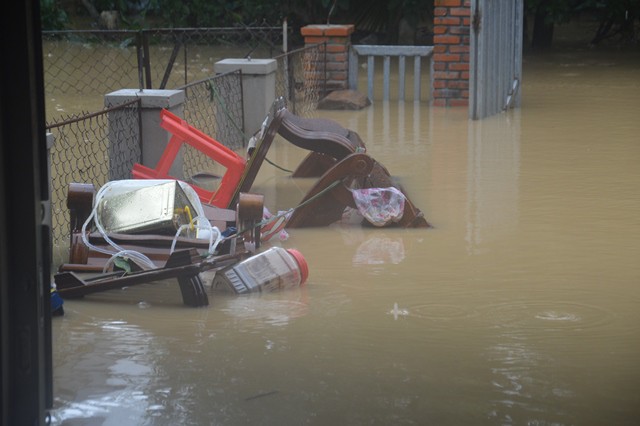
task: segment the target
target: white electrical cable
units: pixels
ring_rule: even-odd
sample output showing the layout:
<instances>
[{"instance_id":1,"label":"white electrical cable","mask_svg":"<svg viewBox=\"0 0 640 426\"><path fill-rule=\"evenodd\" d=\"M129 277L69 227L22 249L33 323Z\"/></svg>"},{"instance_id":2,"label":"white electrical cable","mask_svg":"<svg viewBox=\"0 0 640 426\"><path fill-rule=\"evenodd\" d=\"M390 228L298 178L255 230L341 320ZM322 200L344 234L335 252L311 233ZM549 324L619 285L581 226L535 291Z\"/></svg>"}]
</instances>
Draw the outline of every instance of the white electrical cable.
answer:
<instances>
[{"instance_id":1,"label":"white electrical cable","mask_svg":"<svg viewBox=\"0 0 640 426\"><path fill-rule=\"evenodd\" d=\"M178 238L183 231L185 229L194 227L198 229L203 229L209 231L209 245L208 254L213 255L218 245L223 239L222 234L218 227L212 226L207 218L202 216L196 216L191 220L189 224L184 224L179 227L175 235L171 245L170 254L174 252L177 241ZM216 237L215 242L213 239L214 230L215 231Z\"/></svg>"},{"instance_id":2,"label":"white electrical cable","mask_svg":"<svg viewBox=\"0 0 640 426\"><path fill-rule=\"evenodd\" d=\"M131 258L137 260L144 268L145 266L149 269L154 269L158 267L145 255L139 252L131 250L126 250L119 246L109 238L106 232L100 223L97 213L98 206L105 193L111 189L110 183L106 183L97 193L94 202L94 206L91 213L82 226L82 241L88 248L98 252L112 256L103 270L105 271L111 260L122 253L126 253ZM97 229L108 244L116 250L115 252L99 247L95 246L89 242L86 231L87 227L93 218Z\"/></svg>"}]
</instances>

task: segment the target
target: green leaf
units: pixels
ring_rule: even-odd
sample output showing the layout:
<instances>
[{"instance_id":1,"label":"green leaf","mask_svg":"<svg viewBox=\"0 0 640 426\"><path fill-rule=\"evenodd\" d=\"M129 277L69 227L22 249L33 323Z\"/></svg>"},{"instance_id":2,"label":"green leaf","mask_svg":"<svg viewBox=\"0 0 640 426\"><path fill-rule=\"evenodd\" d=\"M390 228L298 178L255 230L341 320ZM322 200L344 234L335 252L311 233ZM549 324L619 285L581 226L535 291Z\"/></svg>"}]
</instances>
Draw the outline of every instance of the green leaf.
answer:
<instances>
[{"instance_id":1,"label":"green leaf","mask_svg":"<svg viewBox=\"0 0 640 426\"><path fill-rule=\"evenodd\" d=\"M126 275L131 273L131 264L130 264L128 259L126 258L120 257L116 257L114 261L114 266L124 271L125 271Z\"/></svg>"}]
</instances>

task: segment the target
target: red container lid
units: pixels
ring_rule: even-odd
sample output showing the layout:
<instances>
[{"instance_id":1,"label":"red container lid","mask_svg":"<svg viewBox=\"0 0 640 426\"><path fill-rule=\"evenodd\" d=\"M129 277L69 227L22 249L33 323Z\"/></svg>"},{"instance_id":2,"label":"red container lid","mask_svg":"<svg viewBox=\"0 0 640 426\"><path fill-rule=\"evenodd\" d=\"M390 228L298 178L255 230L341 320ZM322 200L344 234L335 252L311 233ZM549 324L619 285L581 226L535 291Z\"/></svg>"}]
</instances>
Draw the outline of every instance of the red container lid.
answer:
<instances>
[{"instance_id":1,"label":"red container lid","mask_svg":"<svg viewBox=\"0 0 640 426\"><path fill-rule=\"evenodd\" d=\"M308 277L309 273L308 265L302 253L295 249L287 249L287 252L292 255L298 264L300 269L301 275L301 284L305 283Z\"/></svg>"}]
</instances>

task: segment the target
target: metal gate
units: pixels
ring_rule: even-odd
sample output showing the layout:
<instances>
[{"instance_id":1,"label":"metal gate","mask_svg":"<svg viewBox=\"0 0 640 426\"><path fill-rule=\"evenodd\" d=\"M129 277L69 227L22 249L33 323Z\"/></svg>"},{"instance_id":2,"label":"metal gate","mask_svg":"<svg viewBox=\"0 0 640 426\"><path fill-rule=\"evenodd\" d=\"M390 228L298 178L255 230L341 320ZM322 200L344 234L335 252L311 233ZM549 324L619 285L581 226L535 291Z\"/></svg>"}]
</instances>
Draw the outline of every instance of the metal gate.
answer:
<instances>
[{"instance_id":1,"label":"metal gate","mask_svg":"<svg viewBox=\"0 0 640 426\"><path fill-rule=\"evenodd\" d=\"M523 4L523 0L472 0L471 5L471 47L469 93L469 117L475 120L483 118L520 105L520 98L522 78Z\"/></svg>"}]
</instances>

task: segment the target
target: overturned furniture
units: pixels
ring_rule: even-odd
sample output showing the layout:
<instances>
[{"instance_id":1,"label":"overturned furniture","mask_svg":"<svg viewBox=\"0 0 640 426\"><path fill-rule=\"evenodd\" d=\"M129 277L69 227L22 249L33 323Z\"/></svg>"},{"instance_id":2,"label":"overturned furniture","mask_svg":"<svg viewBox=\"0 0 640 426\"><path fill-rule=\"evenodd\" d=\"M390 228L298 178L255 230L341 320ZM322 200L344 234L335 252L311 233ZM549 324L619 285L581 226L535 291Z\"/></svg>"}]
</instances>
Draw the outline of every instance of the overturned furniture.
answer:
<instances>
[{"instance_id":1,"label":"overturned furniture","mask_svg":"<svg viewBox=\"0 0 640 426\"><path fill-rule=\"evenodd\" d=\"M246 160L214 139L204 134L167 110L161 111L161 126L173 136L155 168L135 164L132 171L133 177L140 179L170 179L169 170L182 144L190 145L227 168L216 191L208 191L195 184L191 184L204 202L222 208L235 209L240 194L249 192L265 159L267 153L277 133L295 146L311 151L293 173L292 177L317 177L318 179L291 215L286 224L288 228L319 226L326 226L340 220L346 208L357 208L352 191L371 188L390 188L401 195L403 208L400 216L381 226L396 226L408 228L426 228L431 227L420 210L412 202L405 191L394 181L385 167L367 154L365 144L356 133L341 126L335 121L324 119L309 119L296 116L286 109L282 100L277 100L260 131L252 138L256 146L250 146Z\"/></svg>"},{"instance_id":2,"label":"overturned furniture","mask_svg":"<svg viewBox=\"0 0 640 426\"><path fill-rule=\"evenodd\" d=\"M148 284L162 280L176 278L178 282L184 304L193 307L209 306L209 302L206 290L199 273L213 269L221 269L238 261L239 255L223 255L203 261L195 249L175 251L171 254L163 267L150 270L138 271L126 274L122 271L116 271L102 274L86 279L72 271L61 272L54 275L57 292L64 298L80 298L90 294L140 284Z\"/></svg>"},{"instance_id":3,"label":"overturned furniture","mask_svg":"<svg viewBox=\"0 0 640 426\"><path fill-rule=\"evenodd\" d=\"M171 180L151 181L113 181L102 187L99 194L103 194L109 184L125 186L137 183L141 187L106 197L97 198L93 184L71 183L68 190L67 202L70 218L70 239L69 262L59 266L60 272L70 271L79 272L101 272L112 268L120 251L122 257L127 259L131 270L153 269L165 267L174 251L192 249L211 255L234 255L245 252L249 246L255 250L260 244L255 225L262 219L263 197L257 194L240 194L238 206L242 207L235 210L218 208L200 203L197 196L188 185ZM194 223L201 224L195 220L206 222L207 227L201 226L210 233L204 236L188 224ZM247 229L239 233L235 227L239 222ZM181 186L191 190L188 198ZM188 235L182 235L180 228L186 228Z\"/></svg>"}]
</instances>

